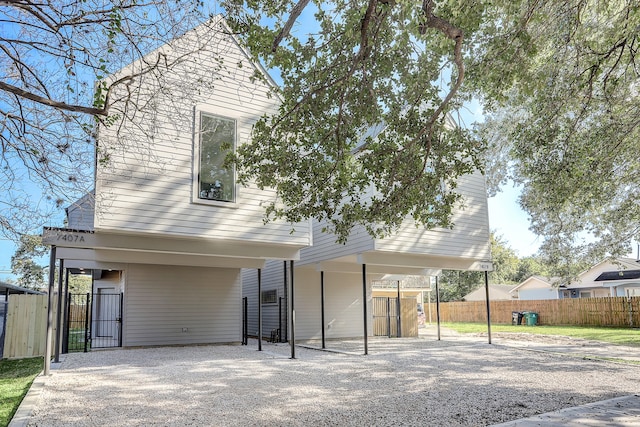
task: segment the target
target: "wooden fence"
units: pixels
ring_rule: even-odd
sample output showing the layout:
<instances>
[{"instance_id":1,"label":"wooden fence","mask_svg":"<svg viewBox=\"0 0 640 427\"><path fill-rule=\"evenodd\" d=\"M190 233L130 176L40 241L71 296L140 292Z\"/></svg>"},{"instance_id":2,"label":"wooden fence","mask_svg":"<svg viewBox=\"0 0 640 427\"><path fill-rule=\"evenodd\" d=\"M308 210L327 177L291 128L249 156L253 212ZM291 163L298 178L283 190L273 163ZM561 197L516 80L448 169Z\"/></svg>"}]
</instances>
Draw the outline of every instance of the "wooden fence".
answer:
<instances>
[{"instance_id":1,"label":"wooden fence","mask_svg":"<svg viewBox=\"0 0 640 427\"><path fill-rule=\"evenodd\" d=\"M394 336L398 336L397 309L397 298L373 297L373 324L374 336L383 336L387 335ZM400 336L405 337L418 337L418 321L415 298L402 298L400 301L400 318L401 330Z\"/></svg>"},{"instance_id":2,"label":"wooden fence","mask_svg":"<svg viewBox=\"0 0 640 427\"><path fill-rule=\"evenodd\" d=\"M640 297L571 298L554 300L526 300L490 301L491 323L504 324L512 323L512 312L532 311L538 313L538 325L571 325L594 326L631 327L640 327ZM486 301L469 301L467 302L456 302L440 303L440 317L442 322L486 322ZM433 302L430 307L435 318L436 306Z\"/></svg>"},{"instance_id":3,"label":"wooden fence","mask_svg":"<svg viewBox=\"0 0 640 427\"><path fill-rule=\"evenodd\" d=\"M10 359L34 357L39 356L43 356L45 352L48 296L44 295L17 294L9 297L8 301L3 358ZM56 304L54 302L54 318L55 320L55 312ZM53 336L55 336L55 321L54 328Z\"/></svg>"}]
</instances>

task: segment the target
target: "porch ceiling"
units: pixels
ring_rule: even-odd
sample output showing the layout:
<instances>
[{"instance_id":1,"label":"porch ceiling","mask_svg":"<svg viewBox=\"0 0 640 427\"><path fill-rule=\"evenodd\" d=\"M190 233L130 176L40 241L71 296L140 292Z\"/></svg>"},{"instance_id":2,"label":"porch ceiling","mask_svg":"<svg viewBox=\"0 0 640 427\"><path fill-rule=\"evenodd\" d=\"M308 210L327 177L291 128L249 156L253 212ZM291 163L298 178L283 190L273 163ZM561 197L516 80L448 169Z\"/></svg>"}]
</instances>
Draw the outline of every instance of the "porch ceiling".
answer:
<instances>
[{"instance_id":1,"label":"porch ceiling","mask_svg":"<svg viewBox=\"0 0 640 427\"><path fill-rule=\"evenodd\" d=\"M265 259L230 257L177 253L132 251L120 250L57 248L56 258L65 260L65 265L72 266L76 268L122 269L124 264L146 264L192 266L197 267L242 268L264 268Z\"/></svg>"},{"instance_id":2,"label":"porch ceiling","mask_svg":"<svg viewBox=\"0 0 640 427\"><path fill-rule=\"evenodd\" d=\"M368 252L340 257L304 266L308 268L314 268L319 271L357 272L361 272L363 263L367 265L367 272L383 274L414 275L439 275L442 269L460 270L493 271L492 262L464 258L414 254L387 252L379 251Z\"/></svg>"}]
</instances>

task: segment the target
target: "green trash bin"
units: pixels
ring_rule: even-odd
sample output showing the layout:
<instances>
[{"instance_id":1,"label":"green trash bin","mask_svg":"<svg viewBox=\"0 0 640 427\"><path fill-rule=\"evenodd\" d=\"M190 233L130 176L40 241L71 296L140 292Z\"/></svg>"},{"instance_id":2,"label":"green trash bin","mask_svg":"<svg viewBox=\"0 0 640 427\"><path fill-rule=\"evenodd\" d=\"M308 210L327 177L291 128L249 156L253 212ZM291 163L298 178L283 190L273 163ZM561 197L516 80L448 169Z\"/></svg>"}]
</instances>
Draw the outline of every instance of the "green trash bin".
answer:
<instances>
[{"instance_id":1,"label":"green trash bin","mask_svg":"<svg viewBox=\"0 0 640 427\"><path fill-rule=\"evenodd\" d=\"M537 325L538 317L538 313L534 312L526 312L526 314L524 314L526 321L526 325L529 326L533 326Z\"/></svg>"}]
</instances>

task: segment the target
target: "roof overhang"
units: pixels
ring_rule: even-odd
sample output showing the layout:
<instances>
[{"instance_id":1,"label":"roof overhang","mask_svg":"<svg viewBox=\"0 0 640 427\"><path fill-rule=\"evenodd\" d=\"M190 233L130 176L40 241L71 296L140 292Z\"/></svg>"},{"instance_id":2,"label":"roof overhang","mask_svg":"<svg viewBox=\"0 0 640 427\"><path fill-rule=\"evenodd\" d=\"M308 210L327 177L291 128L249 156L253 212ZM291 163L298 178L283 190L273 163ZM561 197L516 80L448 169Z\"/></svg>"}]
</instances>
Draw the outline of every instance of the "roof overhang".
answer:
<instances>
[{"instance_id":1,"label":"roof overhang","mask_svg":"<svg viewBox=\"0 0 640 427\"><path fill-rule=\"evenodd\" d=\"M92 263L96 268L133 263L234 268L263 268L267 259L298 260L300 255L300 247L291 245L216 239L180 238L161 236L137 235L80 231L52 228L45 228L43 234L43 244L56 246L56 258L63 259L72 266L85 268Z\"/></svg>"}]
</instances>

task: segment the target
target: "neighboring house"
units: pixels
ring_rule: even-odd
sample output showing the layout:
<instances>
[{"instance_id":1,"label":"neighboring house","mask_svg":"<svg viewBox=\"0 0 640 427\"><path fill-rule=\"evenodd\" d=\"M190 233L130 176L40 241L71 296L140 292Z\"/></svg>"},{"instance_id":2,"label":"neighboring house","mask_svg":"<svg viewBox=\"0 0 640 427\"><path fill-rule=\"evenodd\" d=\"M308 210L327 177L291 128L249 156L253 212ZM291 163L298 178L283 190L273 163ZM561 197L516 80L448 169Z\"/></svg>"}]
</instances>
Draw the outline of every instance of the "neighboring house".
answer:
<instances>
[{"instance_id":1,"label":"neighboring house","mask_svg":"<svg viewBox=\"0 0 640 427\"><path fill-rule=\"evenodd\" d=\"M599 263L579 274L575 280L569 284L559 284L559 278L548 278L540 276L531 276L511 291L521 300L533 300L575 298L607 297L624 296L640 296L640 262L632 258L618 258L612 261L606 260Z\"/></svg>"},{"instance_id":2,"label":"neighboring house","mask_svg":"<svg viewBox=\"0 0 640 427\"><path fill-rule=\"evenodd\" d=\"M93 302L92 340L116 338L121 346L137 346L240 342L242 338L241 268L255 270L263 268L267 259L298 260L301 249L311 244L310 223L292 224L279 221L264 223L264 202L273 200L275 192L236 185L234 169L223 166L226 143L234 147L248 140L254 123L262 116L276 111L278 101L268 93L273 83L263 69L253 61L219 16L126 67L113 78L127 72L135 74L142 65L159 62L157 71L133 78L120 92L112 93L112 99L131 99L136 107L116 104L112 107L114 124L98 128L95 195L89 194L68 209L68 229L44 229L43 242L56 246L56 258L62 260L65 269L85 268L94 270L94 295L122 294L121 313L118 303ZM98 323L107 310L115 309L118 328L101 331ZM255 79L255 73L263 73L266 79ZM165 68L165 64L174 62L174 67ZM231 64L223 69L220 64Z\"/></svg>"},{"instance_id":3,"label":"neighboring house","mask_svg":"<svg viewBox=\"0 0 640 427\"><path fill-rule=\"evenodd\" d=\"M557 284L559 278L550 278L536 275L528 278L511 290L510 292L513 297L522 300L535 300L558 299L563 298L564 296L563 292L566 288Z\"/></svg>"},{"instance_id":4,"label":"neighboring house","mask_svg":"<svg viewBox=\"0 0 640 427\"><path fill-rule=\"evenodd\" d=\"M516 297L510 292L515 288L515 285L493 284L489 284L489 300L492 301L507 300L511 300ZM467 301L486 301L486 290L484 285L463 296L462 300Z\"/></svg>"},{"instance_id":5,"label":"neighboring house","mask_svg":"<svg viewBox=\"0 0 640 427\"><path fill-rule=\"evenodd\" d=\"M580 274L575 282L566 286L566 290L563 291L564 297L577 298L581 298L617 296L640 296L640 261L630 258L618 258L612 261L606 260L595 265L588 270Z\"/></svg>"}]
</instances>

